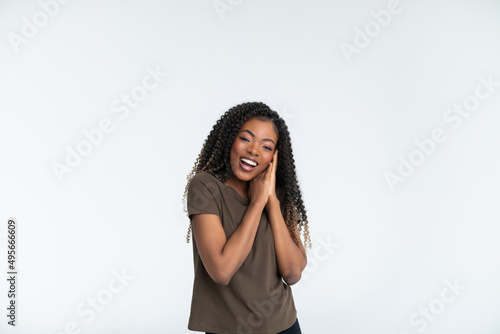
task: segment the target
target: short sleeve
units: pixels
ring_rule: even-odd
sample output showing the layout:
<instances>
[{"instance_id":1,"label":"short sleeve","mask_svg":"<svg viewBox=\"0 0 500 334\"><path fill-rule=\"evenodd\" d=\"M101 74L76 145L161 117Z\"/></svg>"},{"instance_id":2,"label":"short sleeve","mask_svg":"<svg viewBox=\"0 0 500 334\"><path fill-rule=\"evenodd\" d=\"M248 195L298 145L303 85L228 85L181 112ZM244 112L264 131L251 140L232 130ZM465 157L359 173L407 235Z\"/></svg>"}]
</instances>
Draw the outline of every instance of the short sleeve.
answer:
<instances>
[{"instance_id":1,"label":"short sleeve","mask_svg":"<svg viewBox=\"0 0 500 334\"><path fill-rule=\"evenodd\" d=\"M188 187L187 202L188 217L191 219L193 214L214 214L220 217L220 213L217 199L220 194L217 186L212 178L212 176L203 174L196 174L191 180Z\"/></svg>"}]
</instances>

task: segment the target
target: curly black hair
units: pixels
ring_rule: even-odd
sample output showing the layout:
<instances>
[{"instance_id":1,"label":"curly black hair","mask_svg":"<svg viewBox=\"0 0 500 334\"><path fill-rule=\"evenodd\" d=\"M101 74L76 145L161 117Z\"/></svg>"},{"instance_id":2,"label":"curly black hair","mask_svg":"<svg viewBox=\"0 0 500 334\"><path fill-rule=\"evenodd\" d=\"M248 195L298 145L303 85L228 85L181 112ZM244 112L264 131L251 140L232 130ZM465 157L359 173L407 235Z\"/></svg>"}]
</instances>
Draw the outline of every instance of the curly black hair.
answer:
<instances>
[{"instance_id":1,"label":"curly black hair","mask_svg":"<svg viewBox=\"0 0 500 334\"><path fill-rule=\"evenodd\" d=\"M242 126L248 119L255 118L271 121L274 129L278 136L276 148L279 152L279 156L276 174L276 193L284 193L285 215L284 219L293 240L298 246L298 241L294 232L294 225L298 217L297 229L300 233L304 227L304 244L307 249L312 247L310 238L306 210L304 206L296 174L290 135L286 124L276 111L272 110L265 104L261 102L246 102L233 107L223 114L213 127L205 142L192 170L188 176L183 198L184 212L188 215L186 201L189 184L194 175L199 172L204 171L211 174L223 183L229 179L233 174L230 163L230 151L233 143ZM187 232L187 243L190 241L191 223ZM299 217L295 216L296 211Z\"/></svg>"}]
</instances>

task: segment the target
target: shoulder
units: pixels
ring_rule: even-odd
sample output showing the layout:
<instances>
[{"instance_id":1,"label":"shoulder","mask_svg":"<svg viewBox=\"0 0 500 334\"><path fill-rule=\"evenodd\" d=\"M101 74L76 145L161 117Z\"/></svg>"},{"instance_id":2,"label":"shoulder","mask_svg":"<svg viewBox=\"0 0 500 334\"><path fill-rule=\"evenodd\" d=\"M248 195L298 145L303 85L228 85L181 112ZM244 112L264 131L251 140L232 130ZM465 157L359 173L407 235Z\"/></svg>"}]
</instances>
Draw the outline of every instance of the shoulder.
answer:
<instances>
[{"instance_id":1,"label":"shoulder","mask_svg":"<svg viewBox=\"0 0 500 334\"><path fill-rule=\"evenodd\" d=\"M188 192L197 191L209 192L213 195L219 194L219 187L218 182L221 182L211 174L202 170L194 175L189 183Z\"/></svg>"},{"instance_id":2,"label":"shoulder","mask_svg":"<svg viewBox=\"0 0 500 334\"><path fill-rule=\"evenodd\" d=\"M215 184L218 180L211 174L207 172L203 171L196 173L192 178L190 182L191 183L202 183L206 185L211 184Z\"/></svg>"},{"instance_id":3,"label":"shoulder","mask_svg":"<svg viewBox=\"0 0 500 334\"><path fill-rule=\"evenodd\" d=\"M187 196L188 217L191 218L191 214L197 214L206 213L218 215L220 216L220 192L216 183L217 181L212 175L206 172L199 172L190 179Z\"/></svg>"}]
</instances>

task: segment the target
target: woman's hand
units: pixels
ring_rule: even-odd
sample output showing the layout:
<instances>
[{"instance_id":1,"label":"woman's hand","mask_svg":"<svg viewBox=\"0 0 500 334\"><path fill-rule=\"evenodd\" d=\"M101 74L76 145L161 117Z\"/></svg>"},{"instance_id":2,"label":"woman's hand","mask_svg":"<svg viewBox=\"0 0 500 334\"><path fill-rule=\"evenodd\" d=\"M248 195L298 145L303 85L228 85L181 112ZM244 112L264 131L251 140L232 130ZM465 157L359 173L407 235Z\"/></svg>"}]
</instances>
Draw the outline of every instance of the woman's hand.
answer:
<instances>
[{"instance_id":1,"label":"woman's hand","mask_svg":"<svg viewBox=\"0 0 500 334\"><path fill-rule=\"evenodd\" d=\"M277 199L276 190L276 173L278 162L278 150L276 149L274 153L273 158L271 162L271 165L267 169L271 168L269 178L269 199Z\"/></svg>"},{"instance_id":2,"label":"woman's hand","mask_svg":"<svg viewBox=\"0 0 500 334\"><path fill-rule=\"evenodd\" d=\"M253 202L261 201L263 205L267 204L269 197L272 196L276 197L275 190L275 177L276 171L277 153L277 149L274 154L273 159L266 168L254 178L250 182L248 193L250 201Z\"/></svg>"}]
</instances>

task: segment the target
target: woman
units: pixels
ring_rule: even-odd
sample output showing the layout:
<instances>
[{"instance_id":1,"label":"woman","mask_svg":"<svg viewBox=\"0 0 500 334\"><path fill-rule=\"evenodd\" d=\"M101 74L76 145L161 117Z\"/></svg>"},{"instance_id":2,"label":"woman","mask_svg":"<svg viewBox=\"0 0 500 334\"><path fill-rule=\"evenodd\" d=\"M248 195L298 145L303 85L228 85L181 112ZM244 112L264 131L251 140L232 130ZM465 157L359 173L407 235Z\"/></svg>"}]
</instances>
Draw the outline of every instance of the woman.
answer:
<instances>
[{"instance_id":1,"label":"woman","mask_svg":"<svg viewBox=\"0 0 500 334\"><path fill-rule=\"evenodd\" d=\"M218 120L207 138L193 169L189 175L184 195L184 203L187 195L187 212L190 222L187 239L188 243L191 229L193 233L193 256L195 273L190 317L187 329L211 333L301 333L290 285L297 283L307 263L306 252L299 235L304 226L304 243L310 248L307 217L296 175L290 136L285 122L278 114L263 103L242 103L230 109Z\"/></svg>"}]
</instances>

